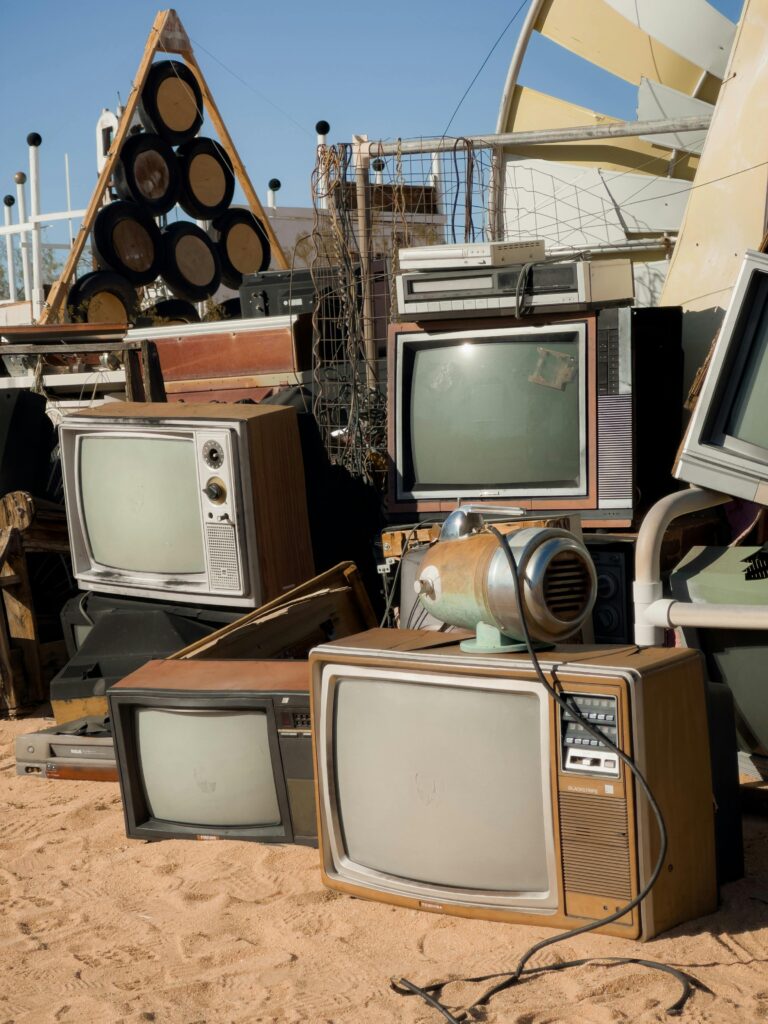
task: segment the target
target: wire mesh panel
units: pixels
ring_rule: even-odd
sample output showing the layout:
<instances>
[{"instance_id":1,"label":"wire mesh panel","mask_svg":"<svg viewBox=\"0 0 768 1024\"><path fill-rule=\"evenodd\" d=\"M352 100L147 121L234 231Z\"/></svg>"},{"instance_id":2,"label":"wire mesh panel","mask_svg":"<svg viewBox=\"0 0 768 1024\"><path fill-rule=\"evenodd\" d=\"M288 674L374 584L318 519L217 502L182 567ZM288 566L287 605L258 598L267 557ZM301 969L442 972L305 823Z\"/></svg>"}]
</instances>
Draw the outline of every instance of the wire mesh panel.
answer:
<instances>
[{"instance_id":1,"label":"wire mesh panel","mask_svg":"<svg viewBox=\"0 0 768 1024\"><path fill-rule=\"evenodd\" d=\"M490 149L474 149L459 139L454 146L440 153L425 152L377 156L350 143L319 147L312 183L314 215L313 250L310 264L317 294L313 353L314 411L331 459L383 488L386 477L386 361L387 329L396 314L392 297L400 247L492 239L494 158Z\"/></svg>"}]
</instances>

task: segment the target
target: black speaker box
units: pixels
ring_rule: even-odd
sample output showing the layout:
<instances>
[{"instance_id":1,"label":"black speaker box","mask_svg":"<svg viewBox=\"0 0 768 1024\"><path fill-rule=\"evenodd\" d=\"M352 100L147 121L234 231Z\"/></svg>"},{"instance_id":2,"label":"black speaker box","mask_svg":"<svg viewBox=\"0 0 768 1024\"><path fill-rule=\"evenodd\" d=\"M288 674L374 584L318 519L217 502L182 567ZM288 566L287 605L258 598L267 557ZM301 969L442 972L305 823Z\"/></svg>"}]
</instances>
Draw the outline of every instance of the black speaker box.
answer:
<instances>
[{"instance_id":1,"label":"black speaker box","mask_svg":"<svg viewBox=\"0 0 768 1024\"><path fill-rule=\"evenodd\" d=\"M586 534L584 540L597 571L597 595L592 616L595 643L609 643L634 644L634 622L632 588L634 576L634 541L629 539L613 539L600 535L591 536Z\"/></svg>"}]
</instances>

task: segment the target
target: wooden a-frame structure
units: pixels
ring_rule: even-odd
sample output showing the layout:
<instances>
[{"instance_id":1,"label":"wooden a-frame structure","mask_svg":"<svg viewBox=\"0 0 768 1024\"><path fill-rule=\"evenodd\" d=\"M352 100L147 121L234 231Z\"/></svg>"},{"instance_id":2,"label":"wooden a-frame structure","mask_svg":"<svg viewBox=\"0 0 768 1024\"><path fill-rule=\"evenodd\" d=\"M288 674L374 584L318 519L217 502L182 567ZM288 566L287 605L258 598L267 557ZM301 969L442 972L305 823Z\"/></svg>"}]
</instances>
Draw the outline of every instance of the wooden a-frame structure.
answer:
<instances>
[{"instance_id":1,"label":"wooden a-frame structure","mask_svg":"<svg viewBox=\"0 0 768 1024\"><path fill-rule=\"evenodd\" d=\"M193 73L200 87L205 111L214 127L220 142L230 159L237 179L243 191L253 214L261 220L270 243L273 260L279 269L289 269L286 257L260 202L195 58L190 40L175 10L169 9L158 12L154 20L134 82L106 160L99 177L79 230L64 267L49 295L40 318L42 324L56 322L60 310L99 209L103 203L116 162L132 121L145 82L152 63L157 53L180 56Z\"/></svg>"}]
</instances>

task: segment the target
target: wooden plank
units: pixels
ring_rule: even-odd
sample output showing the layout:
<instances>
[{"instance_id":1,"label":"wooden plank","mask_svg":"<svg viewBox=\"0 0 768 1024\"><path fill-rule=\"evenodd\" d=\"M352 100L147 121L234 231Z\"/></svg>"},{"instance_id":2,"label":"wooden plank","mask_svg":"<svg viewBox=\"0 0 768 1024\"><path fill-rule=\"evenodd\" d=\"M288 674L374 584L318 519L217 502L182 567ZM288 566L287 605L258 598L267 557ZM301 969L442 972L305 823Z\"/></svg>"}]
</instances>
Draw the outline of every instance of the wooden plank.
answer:
<instances>
[{"instance_id":1,"label":"wooden plank","mask_svg":"<svg viewBox=\"0 0 768 1024\"><path fill-rule=\"evenodd\" d=\"M126 352L124 361L125 383L125 387L126 397L128 402L137 402L146 401L146 396L144 388L142 373L142 369L139 351L134 350Z\"/></svg>"},{"instance_id":2,"label":"wooden plank","mask_svg":"<svg viewBox=\"0 0 768 1024\"><path fill-rule=\"evenodd\" d=\"M307 385L311 383L312 376L310 371L293 372L287 370L276 373L260 373L238 376L226 376L207 378L195 378L166 381L165 385L166 393L171 394L178 393L183 394L192 391L204 391L263 388L271 388L284 386Z\"/></svg>"},{"instance_id":3,"label":"wooden plank","mask_svg":"<svg viewBox=\"0 0 768 1024\"><path fill-rule=\"evenodd\" d=\"M56 341L67 341L84 338L112 340L119 337L126 337L127 324L105 324L68 323L46 325L34 324L12 325L0 327L0 337L13 341L37 340L42 343ZM35 346L35 351L43 350L40 346Z\"/></svg>"},{"instance_id":4,"label":"wooden plank","mask_svg":"<svg viewBox=\"0 0 768 1024\"><path fill-rule=\"evenodd\" d=\"M185 61L197 78L203 97L204 105L217 133L220 141L230 158L238 181L245 195L252 212L260 220L269 239L272 253L272 259L279 269L289 269L289 265L272 226L260 202L216 104L209 90L202 72L191 48L183 53Z\"/></svg>"},{"instance_id":5,"label":"wooden plank","mask_svg":"<svg viewBox=\"0 0 768 1024\"><path fill-rule=\"evenodd\" d=\"M159 360L156 344L146 339L141 341L141 364L143 389L148 401L155 402L163 402L167 401L163 379L163 375Z\"/></svg>"},{"instance_id":6,"label":"wooden plank","mask_svg":"<svg viewBox=\"0 0 768 1024\"><path fill-rule=\"evenodd\" d=\"M75 344L68 343L31 345L27 344L0 344L0 355L52 355L65 356L92 353L117 353L141 347L141 343L137 341L124 342L106 342L102 343L94 342Z\"/></svg>"},{"instance_id":7,"label":"wooden plank","mask_svg":"<svg viewBox=\"0 0 768 1024\"><path fill-rule=\"evenodd\" d=\"M0 607L0 713L9 713L25 704L24 681L14 664L5 616ZM13 532L11 528L5 527L0 530L0 548L7 550Z\"/></svg>"},{"instance_id":8,"label":"wooden plank","mask_svg":"<svg viewBox=\"0 0 768 1024\"><path fill-rule=\"evenodd\" d=\"M100 174L73 245L59 277L51 290L42 312L40 322L44 324L50 323L59 316L62 304L98 211L102 204L121 149L129 130L138 101L157 48L158 42L166 28L169 16L176 13L166 9L157 13L147 40L142 58L108 155Z\"/></svg>"},{"instance_id":9,"label":"wooden plank","mask_svg":"<svg viewBox=\"0 0 768 1024\"><path fill-rule=\"evenodd\" d=\"M42 677L37 625L25 557L17 531L12 529L6 557L0 570L0 577L18 576L18 583L2 589L2 600L4 605L8 634L11 645L21 652L25 672L24 703L38 703L47 699Z\"/></svg>"},{"instance_id":10,"label":"wooden plank","mask_svg":"<svg viewBox=\"0 0 768 1024\"><path fill-rule=\"evenodd\" d=\"M224 330L186 336L182 334L170 339L155 340L164 380L170 382L177 380L214 379L220 376L225 368L227 378L248 377L259 374L287 373L311 370L311 326L307 317L292 325L272 328L266 319L261 328L246 332L232 332Z\"/></svg>"},{"instance_id":11,"label":"wooden plank","mask_svg":"<svg viewBox=\"0 0 768 1024\"><path fill-rule=\"evenodd\" d=\"M353 562L343 562L293 589L209 636L195 642L170 657L174 660L201 657L215 658L238 656L230 652L237 650L242 651L241 638L250 638L251 650L269 648L276 653L282 650L280 644L289 643L295 649L300 640L316 642L320 623L329 619L340 629L334 636L347 635L376 627L376 618L356 567ZM321 607L326 619L316 617L313 611L317 612ZM283 611L300 606L299 610L283 616Z\"/></svg>"}]
</instances>

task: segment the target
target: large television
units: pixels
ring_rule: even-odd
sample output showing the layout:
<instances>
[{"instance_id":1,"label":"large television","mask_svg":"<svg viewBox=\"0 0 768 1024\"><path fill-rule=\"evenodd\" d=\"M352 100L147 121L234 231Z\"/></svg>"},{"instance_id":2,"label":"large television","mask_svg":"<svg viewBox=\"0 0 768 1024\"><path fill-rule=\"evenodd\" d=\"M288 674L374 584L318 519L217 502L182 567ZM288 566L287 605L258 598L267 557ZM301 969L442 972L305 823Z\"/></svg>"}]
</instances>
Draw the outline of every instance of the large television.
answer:
<instances>
[{"instance_id":1,"label":"large television","mask_svg":"<svg viewBox=\"0 0 768 1024\"><path fill-rule=\"evenodd\" d=\"M307 661L151 661L109 689L108 700L127 836L142 839L236 839L316 845Z\"/></svg>"},{"instance_id":2,"label":"large television","mask_svg":"<svg viewBox=\"0 0 768 1024\"><path fill-rule=\"evenodd\" d=\"M675 485L670 473L681 432L681 313L676 307L667 309L611 309L593 313L501 320L497 317L440 323L392 325L389 338L389 512L394 515L438 515L451 510L458 501L484 501L538 511L579 512L585 526L628 527L638 513ZM653 416L643 408L652 395Z\"/></svg>"},{"instance_id":3,"label":"large television","mask_svg":"<svg viewBox=\"0 0 768 1024\"><path fill-rule=\"evenodd\" d=\"M59 427L68 524L74 573L80 588L110 594L225 607L255 608L311 577L314 572L299 435L294 410L289 407L227 404L169 405L162 403L110 403L66 416Z\"/></svg>"},{"instance_id":4,"label":"large television","mask_svg":"<svg viewBox=\"0 0 768 1024\"><path fill-rule=\"evenodd\" d=\"M768 505L768 404L766 400L768 385L768 255L747 250L734 287L731 300L714 347L707 372L677 460L675 475L688 483Z\"/></svg>"},{"instance_id":5,"label":"large television","mask_svg":"<svg viewBox=\"0 0 768 1024\"><path fill-rule=\"evenodd\" d=\"M515 654L478 656L462 653L458 643L429 631L377 630L316 648L310 657L319 837L323 880L330 888L356 896L427 911L564 928L599 920L622 908L642 890L658 858L659 835L648 804L625 765L550 699L536 678L529 657ZM703 672L697 651L575 646L558 648L540 656L541 665L566 698L637 762L665 816L669 845L661 874L643 903L604 929L612 934L645 939L690 918L713 911L717 903L712 795Z\"/></svg>"}]
</instances>

